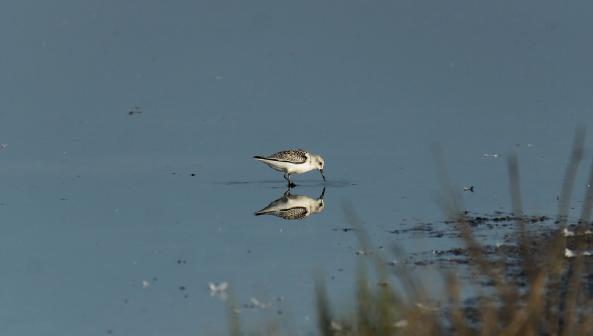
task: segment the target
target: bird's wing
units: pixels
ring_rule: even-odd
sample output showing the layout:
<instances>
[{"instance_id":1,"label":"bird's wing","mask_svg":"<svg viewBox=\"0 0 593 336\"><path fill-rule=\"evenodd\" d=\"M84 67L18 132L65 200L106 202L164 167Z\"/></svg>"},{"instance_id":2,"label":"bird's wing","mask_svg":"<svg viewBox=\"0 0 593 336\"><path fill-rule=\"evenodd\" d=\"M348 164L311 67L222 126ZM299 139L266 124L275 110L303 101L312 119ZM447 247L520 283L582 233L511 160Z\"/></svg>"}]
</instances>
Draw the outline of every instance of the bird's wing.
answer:
<instances>
[{"instance_id":1,"label":"bird's wing","mask_svg":"<svg viewBox=\"0 0 593 336\"><path fill-rule=\"evenodd\" d=\"M276 212L274 215L287 220L299 220L304 218L308 215L308 211L307 208L303 207L292 207L294 208L284 209Z\"/></svg>"},{"instance_id":2,"label":"bird's wing","mask_svg":"<svg viewBox=\"0 0 593 336\"><path fill-rule=\"evenodd\" d=\"M260 210L255 214L258 215L265 214L273 212L278 210L274 210L274 209L286 204L288 201L287 195L284 195L284 196L278 199L273 201L267 206L261 210Z\"/></svg>"},{"instance_id":3,"label":"bird's wing","mask_svg":"<svg viewBox=\"0 0 593 336\"><path fill-rule=\"evenodd\" d=\"M299 149L294 150L288 150L279 152L266 157L266 159L271 160L284 162L297 163L305 163L307 160L306 151Z\"/></svg>"}]
</instances>

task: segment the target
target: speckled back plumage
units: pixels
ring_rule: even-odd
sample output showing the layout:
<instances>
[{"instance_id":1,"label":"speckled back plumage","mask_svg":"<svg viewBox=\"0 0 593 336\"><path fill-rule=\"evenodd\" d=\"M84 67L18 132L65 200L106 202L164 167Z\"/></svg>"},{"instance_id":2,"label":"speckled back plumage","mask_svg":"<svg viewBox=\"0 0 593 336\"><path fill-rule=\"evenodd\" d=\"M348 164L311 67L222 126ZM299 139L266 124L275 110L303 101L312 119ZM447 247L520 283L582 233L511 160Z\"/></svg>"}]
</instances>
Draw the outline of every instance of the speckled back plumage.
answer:
<instances>
[{"instance_id":1,"label":"speckled back plumage","mask_svg":"<svg viewBox=\"0 0 593 336\"><path fill-rule=\"evenodd\" d=\"M271 213L272 214L278 217L282 218L286 220L298 220L303 219L307 216L308 212L308 210L304 207L295 207L293 208L287 209Z\"/></svg>"},{"instance_id":2,"label":"speckled back plumage","mask_svg":"<svg viewBox=\"0 0 593 336\"><path fill-rule=\"evenodd\" d=\"M276 153L264 158L268 159L285 162L298 163L305 163L307 160L306 151L301 149L294 149L290 150L287 150Z\"/></svg>"}]
</instances>

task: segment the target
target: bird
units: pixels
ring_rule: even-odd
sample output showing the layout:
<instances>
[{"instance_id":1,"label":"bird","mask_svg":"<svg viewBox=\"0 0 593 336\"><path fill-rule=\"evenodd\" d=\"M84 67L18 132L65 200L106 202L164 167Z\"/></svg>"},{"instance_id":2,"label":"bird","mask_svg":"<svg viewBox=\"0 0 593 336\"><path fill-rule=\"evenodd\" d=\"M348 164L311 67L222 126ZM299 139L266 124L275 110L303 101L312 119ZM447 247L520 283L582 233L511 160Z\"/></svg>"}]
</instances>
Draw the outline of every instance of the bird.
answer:
<instances>
[{"instance_id":1,"label":"bird","mask_svg":"<svg viewBox=\"0 0 593 336\"><path fill-rule=\"evenodd\" d=\"M253 158L264 163L273 169L284 173L283 177L287 180L289 188L295 186L290 179L290 175L295 174L301 174L315 169L319 170L324 181L326 180L323 173L324 169L324 161L322 157L311 153L302 149L291 149L287 150L284 150L268 156L254 156Z\"/></svg>"},{"instance_id":2,"label":"bird","mask_svg":"<svg viewBox=\"0 0 593 336\"><path fill-rule=\"evenodd\" d=\"M318 213L324 210L325 205L324 201L325 187L318 199L314 199L303 195L292 195L289 188L283 195L282 197L272 202L266 207L255 213L256 216L265 215L272 215L287 220L298 220L303 219L310 215Z\"/></svg>"}]
</instances>

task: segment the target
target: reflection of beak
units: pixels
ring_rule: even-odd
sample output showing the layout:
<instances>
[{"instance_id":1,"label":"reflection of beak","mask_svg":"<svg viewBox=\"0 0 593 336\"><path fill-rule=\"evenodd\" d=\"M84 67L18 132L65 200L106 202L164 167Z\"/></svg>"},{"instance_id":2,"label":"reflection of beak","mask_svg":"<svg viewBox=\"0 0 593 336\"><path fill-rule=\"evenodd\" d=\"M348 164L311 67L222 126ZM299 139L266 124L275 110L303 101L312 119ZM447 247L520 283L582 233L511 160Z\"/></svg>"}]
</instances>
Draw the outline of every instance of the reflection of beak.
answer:
<instances>
[{"instance_id":1,"label":"reflection of beak","mask_svg":"<svg viewBox=\"0 0 593 336\"><path fill-rule=\"evenodd\" d=\"M322 177L325 182L326 179L323 173L323 169L321 169L319 170Z\"/></svg>"},{"instance_id":2,"label":"reflection of beak","mask_svg":"<svg viewBox=\"0 0 593 336\"><path fill-rule=\"evenodd\" d=\"M318 200L322 200L324 199L325 189L326 191L325 187L324 187L321 194L318 198Z\"/></svg>"}]
</instances>

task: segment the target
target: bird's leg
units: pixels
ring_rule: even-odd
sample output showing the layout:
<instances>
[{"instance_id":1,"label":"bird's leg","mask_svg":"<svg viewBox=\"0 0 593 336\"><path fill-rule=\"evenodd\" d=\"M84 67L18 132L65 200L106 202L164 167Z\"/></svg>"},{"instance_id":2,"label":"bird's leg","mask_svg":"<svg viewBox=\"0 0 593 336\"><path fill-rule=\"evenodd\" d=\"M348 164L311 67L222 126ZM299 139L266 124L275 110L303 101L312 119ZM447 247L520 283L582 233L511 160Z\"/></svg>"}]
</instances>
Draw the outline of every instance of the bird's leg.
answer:
<instances>
[{"instance_id":1,"label":"bird's leg","mask_svg":"<svg viewBox=\"0 0 593 336\"><path fill-rule=\"evenodd\" d=\"M285 179L286 179L288 183L288 187L289 189L296 186L297 185L293 183L290 179L290 174L285 174L283 175Z\"/></svg>"},{"instance_id":2,"label":"bird's leg","mask_svg":"<svg viewBox=\"0 0 593 336\"><path fill-rule=\"evenodd\" d=\"M323 199L325 194L326 188L324 187L321 194L318 198L319 199L323 200L321 199Z\"/></svg>"},{"instance_id":3,"label":"bird's leg","mask_svg":"<svg viewBox=\"0 0 593 336\"><path fill-rule=\"evenodd\" d=\"M290 185L283 195L283 197L287 198L287 197L291 196L290 192L291 190Z\"/></svg>"}]
</instances>

